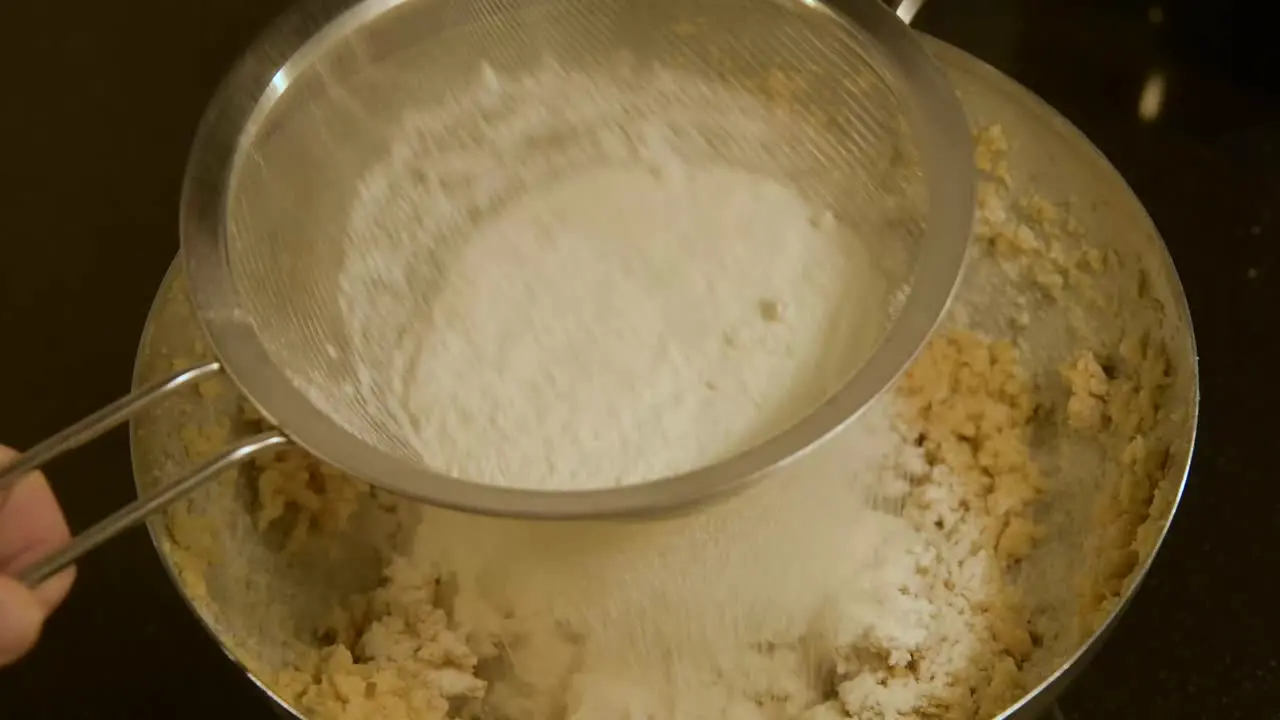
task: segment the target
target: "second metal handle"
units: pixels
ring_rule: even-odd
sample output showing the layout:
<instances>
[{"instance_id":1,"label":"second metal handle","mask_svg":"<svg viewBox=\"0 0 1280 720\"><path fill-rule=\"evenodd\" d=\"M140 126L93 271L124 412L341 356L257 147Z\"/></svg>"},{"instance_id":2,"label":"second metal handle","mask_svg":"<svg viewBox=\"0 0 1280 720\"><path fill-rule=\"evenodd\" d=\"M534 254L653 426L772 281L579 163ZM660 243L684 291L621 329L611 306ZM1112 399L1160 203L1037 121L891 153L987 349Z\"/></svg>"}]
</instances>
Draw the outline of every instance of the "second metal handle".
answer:
<instances>
[{"instance_id":1,"label":"second metal handle","mask_svg":"<svg viewBox=\"0 0 1280 720\"><path fill-rule=\"evenodd\" d=\"M290 440L279 431L271 430L237 442L187 475L153 489L75 537L68 545L45 557L22 572L19 579L29 587L36 587L121 532L138 524L151 514L185 496L208 480L266 450L290 444ZM189 384L221 372L221 363L212 362L176 374L134 391L37 445L0 468L0 501L24 476L64 453L87 443Z\"/></svg>"}]
</instances>

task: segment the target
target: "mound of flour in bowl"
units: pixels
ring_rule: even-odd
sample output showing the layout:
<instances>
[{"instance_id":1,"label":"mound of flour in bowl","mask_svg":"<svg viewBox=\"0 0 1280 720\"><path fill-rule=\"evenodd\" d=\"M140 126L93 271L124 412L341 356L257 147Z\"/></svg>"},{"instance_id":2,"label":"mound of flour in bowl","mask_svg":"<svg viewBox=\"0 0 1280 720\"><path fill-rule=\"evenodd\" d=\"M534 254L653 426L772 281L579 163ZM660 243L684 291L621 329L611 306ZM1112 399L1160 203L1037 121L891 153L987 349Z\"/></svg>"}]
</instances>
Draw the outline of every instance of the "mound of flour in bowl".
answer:
<instances>
[{"instance_id":1,"label":"mound of flour in bowl","mask_svg":"<svg viewBox=\"0 0 1280 720\"><path fill-rule=\"evenodd\" d=\"M685 114L712 91L684 78L624 98L625 88L576 88L582 79L548 70L544 78L496 88L481 83L469 111L490 102L504 114L498 123L491 107L467 124L478 145L470 147L438 110L410 120L391 158L370 171L348 229L348 249L338 299L363 371L359 394L426 463L455 476L497 485L544 489L586 489L639 482L684 472L728 458L784 430L828 398L871 353L884 327L889 286L858 239L824 209L809 202L786 178L785 168L744 148L726 153ZM735 95L741 113L716 113L719 132L728 117L735 137L784 133L765 109ZM550 135L574 136L567 149L539 152ZM559 93L583 90L557 112ZM600 113L578 118L584 107Z\"/></svg>"}]
</instances>

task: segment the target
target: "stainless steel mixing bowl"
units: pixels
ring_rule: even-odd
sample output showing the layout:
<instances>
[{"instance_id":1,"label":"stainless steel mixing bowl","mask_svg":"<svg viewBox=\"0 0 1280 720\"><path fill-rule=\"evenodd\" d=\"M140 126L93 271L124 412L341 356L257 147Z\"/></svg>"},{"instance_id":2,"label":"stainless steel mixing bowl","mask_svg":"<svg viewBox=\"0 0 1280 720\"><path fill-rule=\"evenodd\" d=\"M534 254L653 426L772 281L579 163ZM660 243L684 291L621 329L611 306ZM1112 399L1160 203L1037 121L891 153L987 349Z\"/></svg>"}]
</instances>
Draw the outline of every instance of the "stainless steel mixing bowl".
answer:
<instances>
[{"instance_id":1,"label":"stainless steel mixing bowl","mask_svg":"<svg viewBox=\"0 0 1280 720\"><path fill-rule=\"evenodd\" d=\"M1162 337L1170 356L1172 382L1161 407L1164 431L1171 441L1163 484L1172 501L1154 509L1161 539L1180 498L1192 452L1198 404L1197 358L1190 319L1181 286L1160 236L1138 200L1101 154L1060 115L1015 82L965 53L936 40L927 39L928 50L946 68L973 123L1000 122L1010 142L1010 165L1018 181L1030 183L1052 200L1073 197L1076 216L1097 244L1115 250L1136 277L1145 278L1143 289L1164 310L1151 329ZM280 561L256 534L247 501L232 481L200 490L186 512L208 512L216 522L220 541L232 554L226 566L206 568L207 576L190 573L187 558L193 538L174 537L172 524L159 517L149 524L153 540L177 587L218 642L270 694L263 675L271 671L280 638L309 643L303 628L339 598L377 583L378 569L370 538L353 534L334 556L316 562ZM148 492L190 462L182 428L230 416L229 398L191 396L173 408L162 408L138 419L132 427L135 472L139 490ZM135 383L142 384L199 355L203 341L187 300L180 271L175 263L158 295L140 345ZM1044 673L1040 683L999 717L1030 719L1042 715L1096 651L1128 605L1155 552L1132 571L1128 585L1107 618L1093 634L1065 652L1062 661ZM275 597L296 610L297 626L283 629L235 599L245 589ZM1059 548L1076 548L1074 561L1084 565L1087 540L1106 530L1084 521L1063 524L1063 536L1054 539ZM1088 505L1095 488L1063 489L1050 500L1073 506ZM1105 329L1127 322L1124 312L1096 314L1087 319ZM314 588L324 586L325 597L311 597Z\"/></svg>"}]
</instances>

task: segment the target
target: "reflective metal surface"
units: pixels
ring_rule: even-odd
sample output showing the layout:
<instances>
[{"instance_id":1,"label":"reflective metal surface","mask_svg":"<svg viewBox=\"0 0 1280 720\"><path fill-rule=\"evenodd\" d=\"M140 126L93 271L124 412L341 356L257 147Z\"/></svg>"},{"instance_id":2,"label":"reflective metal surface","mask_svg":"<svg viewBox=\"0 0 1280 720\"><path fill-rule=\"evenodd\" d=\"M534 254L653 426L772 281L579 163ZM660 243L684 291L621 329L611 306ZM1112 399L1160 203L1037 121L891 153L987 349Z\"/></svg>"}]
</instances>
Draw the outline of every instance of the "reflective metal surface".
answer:
<instances>
[{"instance_id":1,"label":"reflective metal surface","mask_svg":"<svg viewBox=\"0 0 1280 720\"><path fill-rule=\"evenodd\" d=\"M1162 329L1172 360L1174 383L1165 411L1182 419L1173 425L1175 436L1165 478L1181 497L1195 439L1199 397L1195 341L1182 287L1161 239L1143 208L1114 169L1073 126L1035 96L989 66L950 46L926 37L928 50L946 69L975 123L999 122L1014 141L1011 160L1040 187L1060 197L1076 196L1083 221L1096 232L1097 241L1133 257L1149 278L1153 295L1160 299L1168 315ZM141 386L160 369L167 367L165 349L184 348L198 341L176 264L157 298L139 352L135 383ZM1055 701L1103 643L1136 592L1156 552L1136 570L1135 579L1101 628L1073 649L1045 680L999 716L1003 720L1056 717ZM246 668L255 662L244 646L248 643L274 640L255 635L261 629L255 618L241 617L234 611L219 610L206 599L195 600L193 586L174 569L175 551L168 529L158 521L149 526L163 561L189 604L229 656ZM184 451L174 436L181 414L148 418L134 426L135 475L142 493L165 475L166 468L181 463ZM1080 536L1067 538L1064 545L1084 549L1088 535L1099 531L1085 524L1072 529ZM1160 543L1177 508L1177 500L1160 515ZM282 595L297 593L297 588L284 581L272 587ZM268 679L250 671L250 676L278 704L267 685ZM206 413L212 410L188 403L188 412ZM281 704L281 712L301 717ZM1115 322L1115 318L1098 318L1099 323Z\"/></svg>"}]
</instances>

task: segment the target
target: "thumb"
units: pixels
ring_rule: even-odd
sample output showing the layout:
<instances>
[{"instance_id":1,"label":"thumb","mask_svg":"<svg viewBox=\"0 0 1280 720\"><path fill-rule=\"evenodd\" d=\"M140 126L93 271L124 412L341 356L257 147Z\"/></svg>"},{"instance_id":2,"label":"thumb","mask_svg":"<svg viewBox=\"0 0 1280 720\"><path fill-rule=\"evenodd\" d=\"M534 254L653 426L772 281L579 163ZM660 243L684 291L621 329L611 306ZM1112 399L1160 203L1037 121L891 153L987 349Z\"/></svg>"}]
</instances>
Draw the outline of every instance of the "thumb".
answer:
<instances>
[{"instance_id":1,"label":"thumb","mask_svg":"<svg viewBox=\"0 0 1280 720\"><path fill-rule=\"evenodd\" d=\"M32 649L39 637L45 616L44 607L35 595L24 585L12 578L0 575L0 667L14 663Z\"/></svg>"}]
</instances>

